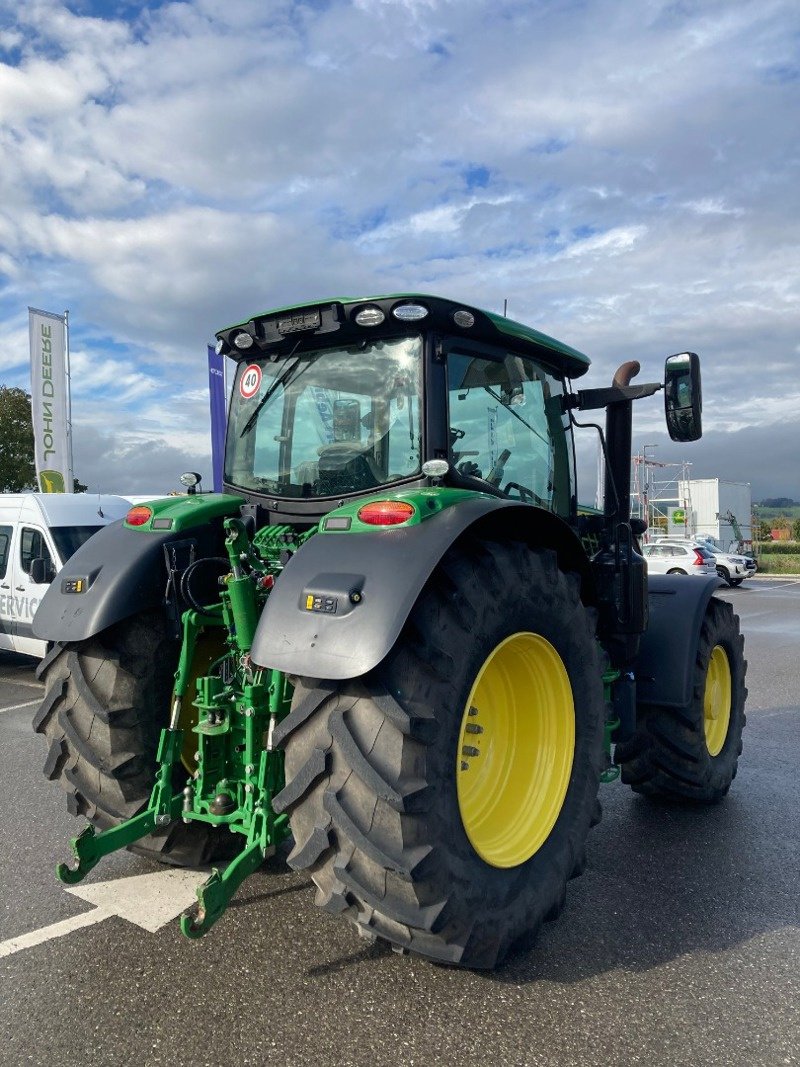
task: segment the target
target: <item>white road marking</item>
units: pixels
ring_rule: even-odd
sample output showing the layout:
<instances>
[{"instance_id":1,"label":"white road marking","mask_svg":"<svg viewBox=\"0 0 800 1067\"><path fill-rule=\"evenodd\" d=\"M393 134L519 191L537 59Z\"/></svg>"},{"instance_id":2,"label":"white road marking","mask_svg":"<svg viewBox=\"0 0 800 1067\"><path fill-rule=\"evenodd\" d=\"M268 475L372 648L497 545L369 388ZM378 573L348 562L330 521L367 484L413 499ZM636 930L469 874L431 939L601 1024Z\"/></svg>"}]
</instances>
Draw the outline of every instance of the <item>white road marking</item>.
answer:
<instances>
[{"instance_id":1,"label":"white road marking","mask_svg":"<svg viewBox=\"0 0 800 1067\"><path fill-rule=\"evenodd\" d=\"M153 933L174 919L196 900L196 888L206 877L200 872L190 870L176 869L142 875L126 877L112 881L67 887L67 892L97 906L101 910L118 916Z\"/></svg>"},{"instance_id":2,"label":"white road marking","mask_svg":"<svg viewBox=\"0 0 800 1067\"><path fill-rule=\"evenodd\" d=\"M171 870L150 874L133 876L112 881L65 888L67 892L96 905L92 910L28 933L0 942L0 958L4 957L103 921L113 916L118 916L152 933L156 932L179 915L196 900L196 887L204 877L200 872L188 870Z\"/></svg>"},{"instance_id":3,"label":"white road marking","mask_svg":"<svg viewBox=\"0 0 800 1067\"><path fill-rule=\"evenodd\" d=\"M0 713L14 711L40 704L42 700L32 700L20 704L4 707L0 707Z\"/></svg>"},{"instance_id":4,"label":"white road marking","mask_svg":"<svg viewBox=\"0 0 800 1067\"><path fill-rule=\"evenodd\" d=\"M0 958L4 957L45 942L65 935L73 931L99 922L110 917L111 913L98 908L89 911L40 929L0 942Z\"/></svg>"}]
</instances>

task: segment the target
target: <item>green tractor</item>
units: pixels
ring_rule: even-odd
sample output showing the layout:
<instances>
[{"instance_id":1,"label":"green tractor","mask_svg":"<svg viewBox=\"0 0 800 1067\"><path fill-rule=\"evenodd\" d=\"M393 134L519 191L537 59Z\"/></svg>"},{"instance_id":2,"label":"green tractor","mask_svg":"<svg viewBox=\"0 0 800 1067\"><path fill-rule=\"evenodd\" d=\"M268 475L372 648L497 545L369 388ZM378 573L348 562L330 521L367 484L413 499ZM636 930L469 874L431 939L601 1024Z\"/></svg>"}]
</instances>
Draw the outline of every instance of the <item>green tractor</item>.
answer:
<instances>
[{"instance_id":1,"label":"green tractor","mask_svg":"<svg viewBox=\"0 0 800 1067\"><path fill-rule=\"evenodd\" d=\"M39 670L47 692L33 723L48 743L44 774L66 790L69 809L90 823L73 842L74 863L57 867L63 881L77 882L107 853L124 846L169 863L193 866L219 862L181 923L185 935L199 937L218 919L242 880L287 839L289 865L314 879L317 905L352 921L361 935L442 963L490 969L560 913L568 880L583 871L589 828L599 820L598 783L620 777L636 791L669 800L716 803L729 789L741 750L746 668L737 616L715 593L717 579L647 575L629 505L632 401L664 389L669 433L682 442L700 437L700 363L693 352L668 357L664 383L631 385L639 364L624 364L608 388L573 390L590 363L579 351L509 319L438 297L401 295L335 300L270 311L219 332L218 347L236 366L226 441L225 494L203 494L188 475L189 494L132 508L125 520L105 528L75 554L53 582L36 615L35 633L53 644ZM586 512L576 504L573 428L579 412L605 408L605 508Z\"/></svg>"}]
</instances>

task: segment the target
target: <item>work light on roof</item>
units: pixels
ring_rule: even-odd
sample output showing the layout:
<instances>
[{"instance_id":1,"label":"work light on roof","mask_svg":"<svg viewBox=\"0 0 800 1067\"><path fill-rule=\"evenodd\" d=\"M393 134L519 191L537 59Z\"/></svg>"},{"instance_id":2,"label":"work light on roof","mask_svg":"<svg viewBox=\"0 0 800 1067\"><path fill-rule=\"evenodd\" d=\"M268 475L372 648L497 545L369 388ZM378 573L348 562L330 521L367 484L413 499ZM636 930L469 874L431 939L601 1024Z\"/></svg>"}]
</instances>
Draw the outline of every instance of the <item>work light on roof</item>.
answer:
<instances>
[{"instance_id":1,"label":"work light on roof","mask_svg":"<svg viewBox=\"0 0 800 1067\"><path fill-rule=\"evenodd\" d=\"M428 309L422 305L414 303L404 303L394 307L391 314L400 321L409 322L419 321L428 315Z\"/></svg>"},{"instance_id":2,"label":"work light on roof","mask_svg":"<svg viewBox=\"0 0 800 1067\"><path fill-rule=\"evenodd\" d=\"M216 354L221 354L225 346L225 341L221 338L216 341L215 350Z\"/></svg>"},{"instance_id":3,"label":"work light on roof","mask_svg":"<svg viewBox=\"0 0 800 1067\"><path fill-rule=\"evenodd\" d=\"M243 350L249 349L253 346L254 342L252 335L246 332L240 332L235 337L233 342L236 348Z\"/></svg>"},{"instance_id":4,"label":"work light on roof","mask_svg":"<svg viewBox=\"0 0 800 1067\"><path fill-rule=\"evenodd\" d=\"M466 309L459 309L453 313L453 321L460 327L465 328L469 328L473 326L475 322L475 317L473 313Z\"/></svg>"},{"instance_id":5,"label":"work light on roof","mask_svg":"<svg viewBox=\"0 0 800 1067\"><path fill-rule=\"evenodd\" d=\"M378 306L370 305L361 308L355 315L355 322L361 326L371 327L380 325L385 319L384 313Z\"/></svg>"}]
</instances>

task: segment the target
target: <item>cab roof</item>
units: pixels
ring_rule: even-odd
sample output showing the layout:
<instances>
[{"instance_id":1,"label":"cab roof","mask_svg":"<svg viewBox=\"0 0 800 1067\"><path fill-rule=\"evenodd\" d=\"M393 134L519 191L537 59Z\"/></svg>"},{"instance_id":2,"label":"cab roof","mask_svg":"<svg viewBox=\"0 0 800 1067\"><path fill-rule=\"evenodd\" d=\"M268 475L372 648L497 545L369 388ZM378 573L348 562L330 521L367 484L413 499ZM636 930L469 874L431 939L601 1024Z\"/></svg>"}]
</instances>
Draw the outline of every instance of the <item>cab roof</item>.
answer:
<instances>
[{"instance_id":1,"label":"cab roof","mask_svg":"<svg viewBox=\"0 0 800 1067\"><path fill-rule=\"evenodd\" d=\"M579 377L589 369L590 361L586 355L548 335L509 318L449 299L422 293L401 293L379 296L357 297L340 297L271 309L219 331L216 335L221 343L221 351L235 359L249 359L258 352L280 352L284 346L296 346L304 333L309 340L342 331L342 340L347 342L376 333L385 334L387 328L396 332L417 328L434 330L486 342L503 343L515 352L546 361L571 378ZM365 307L378 307L385 317L379 330L374 326L358 326L354 317ZM397 319L393 314L398 307L409 304L422 306L428 313L416 323ZM459 311L470 312L475 322L470 326L461 326L453 316ZM241 349L234 344L234 338L241 333L251 334L252 341L249 347Z\"/></svg>"}]
</instances>

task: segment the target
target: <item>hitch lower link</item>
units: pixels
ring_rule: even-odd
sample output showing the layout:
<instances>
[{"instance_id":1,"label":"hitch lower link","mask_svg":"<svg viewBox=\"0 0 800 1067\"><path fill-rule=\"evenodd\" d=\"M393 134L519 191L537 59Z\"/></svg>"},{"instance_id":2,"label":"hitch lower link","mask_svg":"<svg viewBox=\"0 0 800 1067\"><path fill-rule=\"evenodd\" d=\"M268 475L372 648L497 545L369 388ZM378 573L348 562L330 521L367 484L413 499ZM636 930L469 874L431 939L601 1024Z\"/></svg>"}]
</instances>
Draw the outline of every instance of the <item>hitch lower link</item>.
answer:
<instances>
[{"instance_id":1,"label":"hitch lower link","mask_svg":"<svg viewBox=\"0 0 800 1067\"><path fill-rule=\"evenodd\" d=\"M188 610L182 615L183 639L173 696L169 727L162 729L157 755L158 772L147 808L114 827L97 832L91 825L70 842L76 863L56 865L57 878L70 885L81 881L103 857L158 831L166 831L178 821L206 823L246 837L243 849L222 869L213 867L211 876L197 888L197 903L181 916L181 930L188 938L199 938L216 923L245 878L255 871L289 833L287 815L275 815L271 801L283 786L283 753L274 749L272 739L275 726L288 712L292 687L279 671L253 671L248 660L258 614L259 588L251 575L242 573L241 560L254 557L240 550L243 541L250 548L240 520L226 520L232 574L225 579L221 602L202 611ZM187 763L186 731L180 725L199 635L221 633L228 647L209 668L220 672L196 677L197 697L191 702L197 713L197 724L192 728L195 768L182 791L174 792L176 778Z\"/></svg>"}]
</instances>

